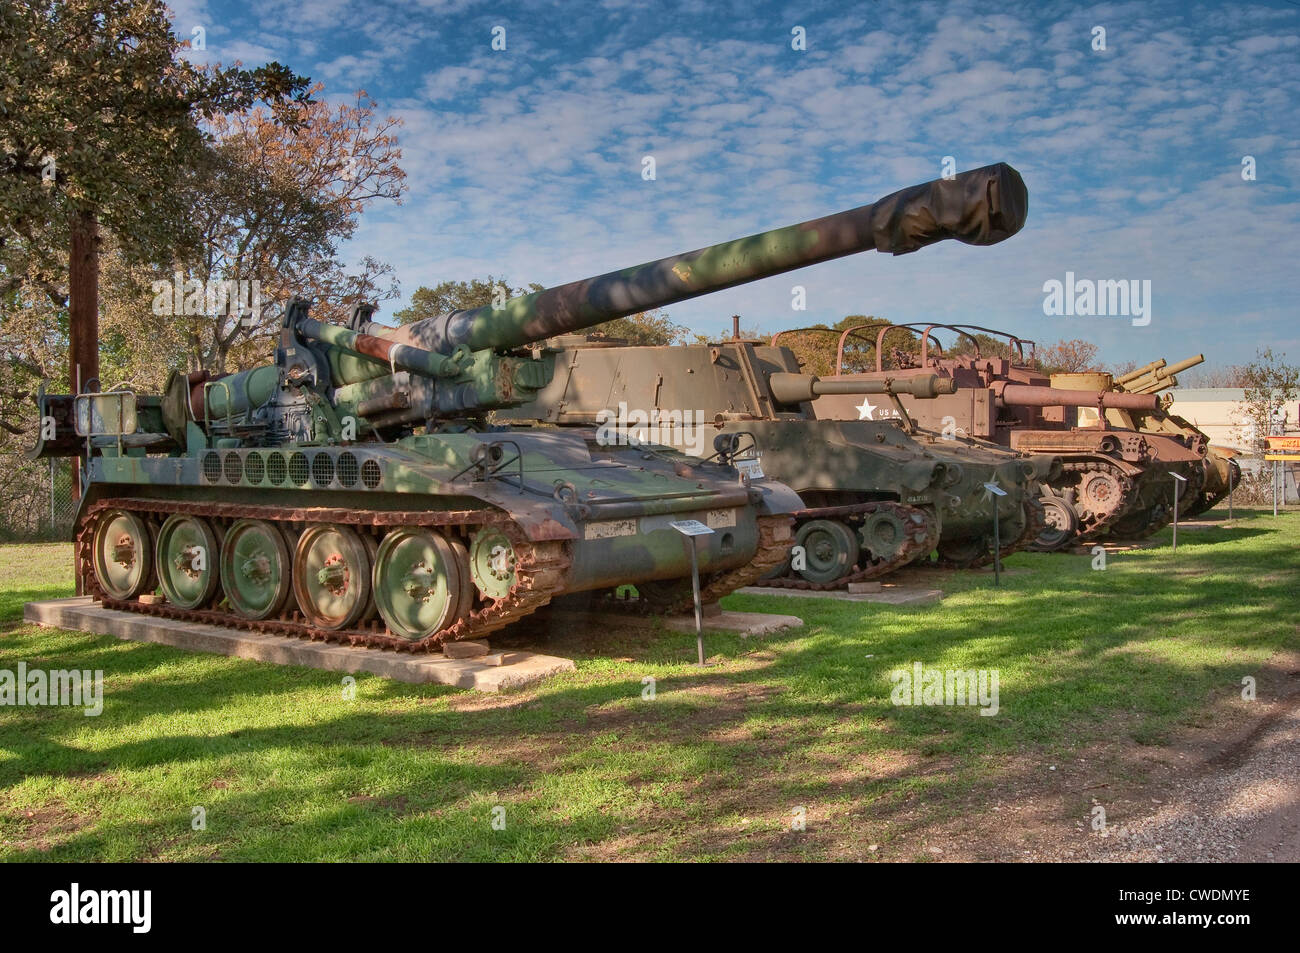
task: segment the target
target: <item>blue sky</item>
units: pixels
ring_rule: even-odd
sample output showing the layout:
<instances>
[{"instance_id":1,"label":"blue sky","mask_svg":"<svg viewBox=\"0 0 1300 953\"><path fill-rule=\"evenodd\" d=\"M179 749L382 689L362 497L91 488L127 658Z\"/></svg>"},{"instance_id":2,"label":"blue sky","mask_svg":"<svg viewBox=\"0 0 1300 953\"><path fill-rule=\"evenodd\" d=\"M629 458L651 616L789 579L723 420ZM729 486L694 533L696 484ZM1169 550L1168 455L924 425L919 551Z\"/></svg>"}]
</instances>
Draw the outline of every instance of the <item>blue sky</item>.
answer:
<instances>
[{"instance_id":1,"label":"blue sky","mask_svg":"<svg viewBox=\"0 0 1300 953\"><path fill-rule=\"evenodd\" d=\"M1044 343L1078 337L1098 342L1107 361L1174 359L1203 350L1212 364L1244 361L1263 345L1300 356L1300 2L1144 2L1088 4L1045 2L687 2L652 4L623 0L568 4L458 0L170 0L178 36L204 26L209 61L284 62L340 97L362 88L406 124L400 134L410 191L403 205L371 208L345 253L355 260L368 253L394 265L405 299L418 285L491 273L551 285L863 204L899 188L938 177L946 155L964 170L1003 160L1021 170L1030 192L1026 229L997 247L975 248L949 242L898 259L877 254L854 256L670 307L670 317L701 332L728 332L732 313L768 332L865 312L900 322L959 321L1001 327ZM1135 328L1126 317L1045 317L1043 284L1069 271L1082 278L1151 280L1151 323ZM790 309L794 284L807 288L807 311ZM806 28L806 52L790 48L794 26ZM1242 180L1242 157L1254 156L1257 179ZM505 27L506 51L490 48L495 26ZM641 178L645 155L656 158L656 180ZM1096 26L1105 28L1106 50L1093 50Z\"/></svg>"}]
</instances>

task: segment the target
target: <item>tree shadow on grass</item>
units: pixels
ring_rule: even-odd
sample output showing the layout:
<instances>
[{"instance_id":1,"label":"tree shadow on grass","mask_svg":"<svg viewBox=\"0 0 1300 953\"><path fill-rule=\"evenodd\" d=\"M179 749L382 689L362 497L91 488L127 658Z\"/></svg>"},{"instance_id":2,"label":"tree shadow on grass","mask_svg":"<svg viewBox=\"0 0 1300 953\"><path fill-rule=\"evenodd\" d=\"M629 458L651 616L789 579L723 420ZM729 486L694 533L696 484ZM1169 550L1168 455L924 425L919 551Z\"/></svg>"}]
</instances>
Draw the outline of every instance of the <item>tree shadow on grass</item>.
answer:
<instances>
[{"instance_id":1,"label":"tree shadow on grass","mask_svg":"<svg viewBox=\"0 0 1300 953\"><path fill-rule=\"evenodd\" d=\"M707 644L725 663L702 671L682 667L695 645L691 635L635 632L602 656L590 646L578 673L516 695L481 700L448 690L359 677L360 707L350 708L339 697L339 674L223 660L184 664L177 650L145 645L124 653L89 639L67 644L61 657L120 666L105 725L135 736L96 749L85 745L75 712L29 711L0 727L0 783L8 789L30 777L88 785L75 809L97 804L110 815L41 849L10 851L11 859L140 859L154 856L235 859L553 859L571 856L696 857L867 857L862 831L902 838L978 809L987 792L1042 786L1042 758L1124 735L1154 742L1231 696L1269 653L1295 647L1295 551L1220 550L1190 545L1113 557L1106 572L1092 572L1089 557L1016 556L1013 564L1029 569L994 591L985 580L964 580L940 611L799 599L804 632L752 640L710 633ZM1000 669L1000 713L986 718L970 707L897 707L890 703L891 672L918 660L928 666ZM239 724L214 732L144 729L230 707L244 719L242 704L283 695L289 710L269 724ZM795 600L742 596L728 601L737 608L792 606ZM793 807L804 806L813 820L802 836L788 830ZM191 807L208 808L209 830L190 831ZM643 700L641 674L655 674L655 700ZM1086 796L1066 790L1064 802L1085 813ZM303 725L304 691L322 693ZM505 830L492 829L492 808L504 807ZM1172 575L1171 569L1205 571L1192 582Z\"/></svg>"}]
</instances>

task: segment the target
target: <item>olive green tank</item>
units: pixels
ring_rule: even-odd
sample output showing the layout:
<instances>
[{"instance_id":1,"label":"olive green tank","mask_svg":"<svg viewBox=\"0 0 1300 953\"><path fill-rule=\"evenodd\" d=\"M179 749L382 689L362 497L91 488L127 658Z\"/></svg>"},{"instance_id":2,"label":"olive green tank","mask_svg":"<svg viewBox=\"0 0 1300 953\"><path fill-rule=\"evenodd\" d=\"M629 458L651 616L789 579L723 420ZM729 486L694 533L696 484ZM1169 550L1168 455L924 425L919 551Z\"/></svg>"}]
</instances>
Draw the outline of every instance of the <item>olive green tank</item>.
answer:
<instances>
[{"instance_id":1,"label":"olive green tank","mask_svg":"<svg viewBox=\"0 0 1300 953\"><path fill-rule=\"evenodd\" d=\"M995 505L1003 554L1014 552L1036 537L1044 525L1037 482L1050 476L1053 460L1020 454L978 441L917 428L898 400L899 393L920 404L956 390L951 380L922 375L903 381L841 382L803 374L791 349L735 340L701 346L630 347L562 338L542 354L553 366L551 381L532 402L502 413L515 426L535 421L564 427L591 428L593 442L605 446L636 439L668 444L696 456L737 466L787 484L798 492L805 506L797 515L796 546L791 560L764 582L775 587L828 588L874 578L935 553L942 562L967 568L993 559ZM856 420L818 420L812 405L834 397L857 406ZM994 482L1006 495L987 490Z\"/></svg>"}]
</instances>

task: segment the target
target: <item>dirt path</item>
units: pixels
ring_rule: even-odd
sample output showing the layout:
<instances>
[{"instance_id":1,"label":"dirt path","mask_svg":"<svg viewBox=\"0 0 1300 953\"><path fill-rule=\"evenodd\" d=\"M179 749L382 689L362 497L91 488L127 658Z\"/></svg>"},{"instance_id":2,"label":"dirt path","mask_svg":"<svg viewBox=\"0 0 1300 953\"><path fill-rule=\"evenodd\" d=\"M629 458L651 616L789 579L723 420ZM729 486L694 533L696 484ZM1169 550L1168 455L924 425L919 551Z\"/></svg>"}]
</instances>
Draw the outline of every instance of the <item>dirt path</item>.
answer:
<instances>
[{"instance_id":1,"label":"dirt path","mask_svg":"<svg viewBox=\"0 0 1300 953\"><path fill-rule=\"evenodd\" d=\"M1207 761L1189 776L1178 780L1166 794L1166 802L1151 814L1089 837L1087 859L1141 861L1203 861L1300 862L1300 699L1294 697L1283 707L1270 714L1242 743Z\"/></svg>"}]
</instances>

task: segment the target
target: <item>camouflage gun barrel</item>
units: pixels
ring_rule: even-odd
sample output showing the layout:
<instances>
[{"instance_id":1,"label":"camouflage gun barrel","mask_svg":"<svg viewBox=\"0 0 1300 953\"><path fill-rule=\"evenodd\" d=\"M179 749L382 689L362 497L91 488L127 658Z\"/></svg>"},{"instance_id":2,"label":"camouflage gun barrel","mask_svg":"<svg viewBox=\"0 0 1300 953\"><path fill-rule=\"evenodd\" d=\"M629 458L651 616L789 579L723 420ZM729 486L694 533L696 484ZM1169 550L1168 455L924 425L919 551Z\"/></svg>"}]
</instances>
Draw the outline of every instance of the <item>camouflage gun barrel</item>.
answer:
<instances>
[{"instance_id":1,"label":"camouflage gun barrel","mask_svg":"<svg viewBox=\"0 0 1300 953\"><path fill-rule=\"evenodd\" d=\"M920 399L932 399L938 396L957 393L956 380L938 375L922 375L901 379L845 380L825 380L813 375L793 373L772 373L768 379L770 391L777 402L783 404L795 404L814 400L819 396L840 395L908 395Z\"/></svg>"},{"instance_id":2,"label":"camouflage gun barrel","mask_svg":"<svg viewBox=\"0 0 1300 953\"><path fill-rule=\"evenodd\" d=\"M901 255L949 238L973 245L992 245L1014 235L1024 225L1028 202L1026 186L1018 172L1005 163L1000 163L900 190L870 205L703 248L510 299L500 306L490 305L433 317L396 329L373 324L366 328L370 333L446 355L461 344L473 349L512 349L630 315L848 255L873 250Z\"/></svg>"},{"instance_id":3,"label":"camouflage gun barrel","mask_svg":"<svg viewBox=\"0 0 1300 953\"><path fill-rule=\"evenodd\" d=\"M1086 406L1155 412L1158 408L1158 398L1153 395L1119 392L1067 389L1030 385L994 382L993 391L1002 405L1023 407Z\"/></svg>"}]
</instances>

